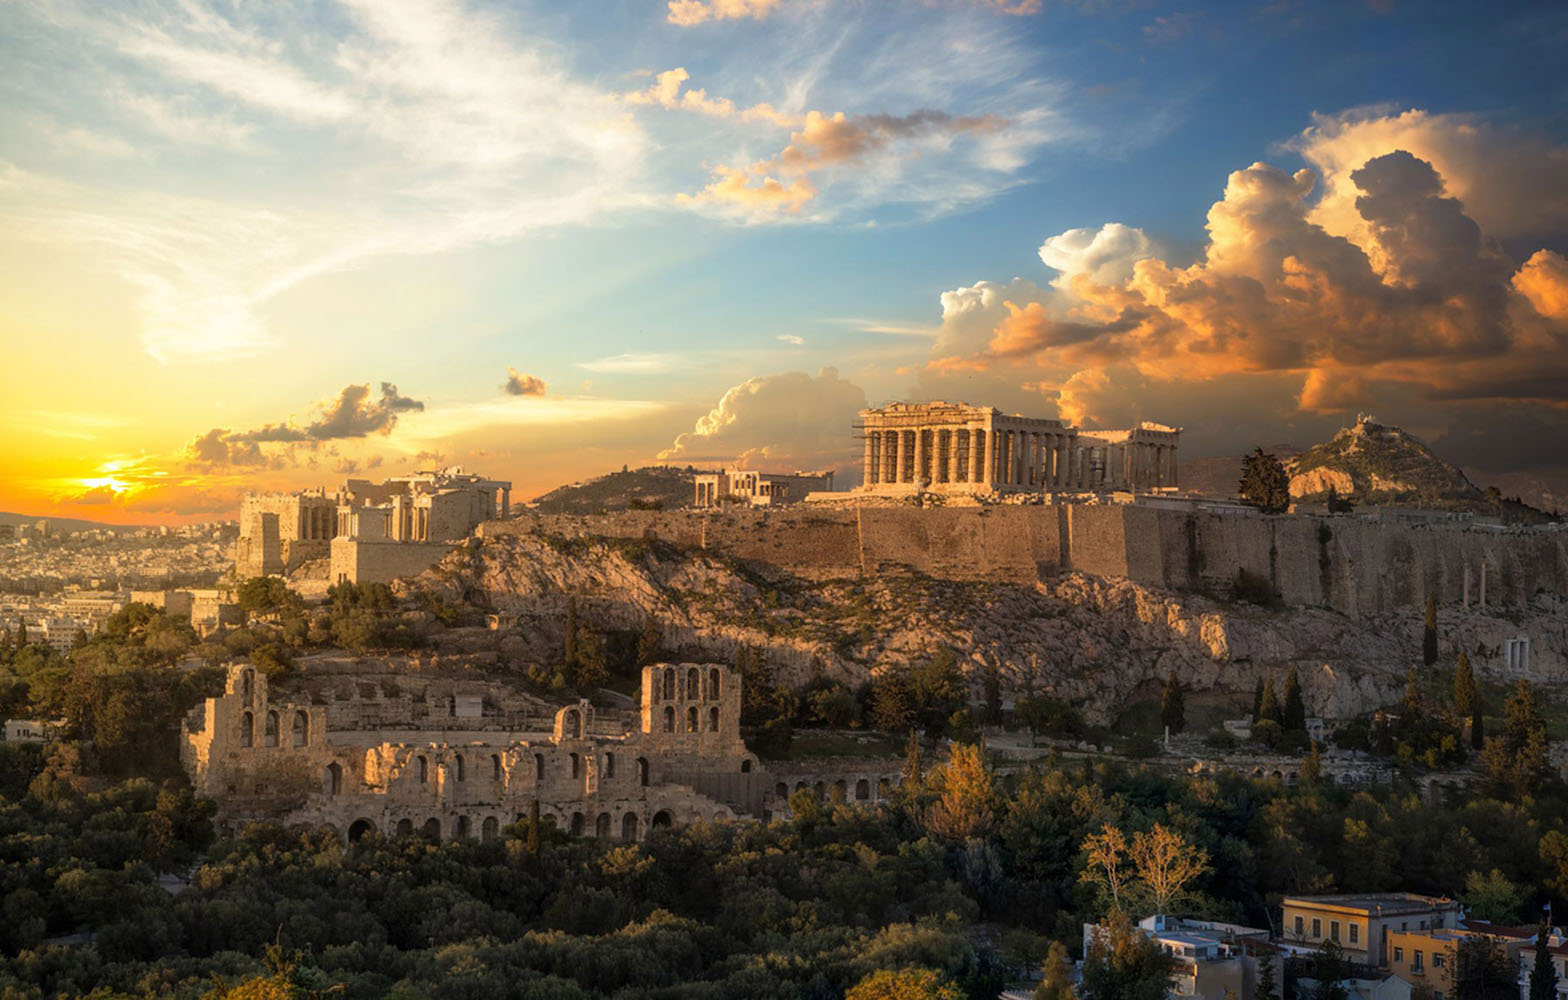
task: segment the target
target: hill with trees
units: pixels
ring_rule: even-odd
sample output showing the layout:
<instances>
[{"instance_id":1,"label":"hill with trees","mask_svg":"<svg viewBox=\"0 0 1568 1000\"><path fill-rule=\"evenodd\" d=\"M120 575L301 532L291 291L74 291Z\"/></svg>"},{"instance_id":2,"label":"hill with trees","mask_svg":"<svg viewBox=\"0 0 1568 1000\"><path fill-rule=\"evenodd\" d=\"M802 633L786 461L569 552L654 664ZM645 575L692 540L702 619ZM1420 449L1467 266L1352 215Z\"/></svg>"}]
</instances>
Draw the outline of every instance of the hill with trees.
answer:
<instances>
[{"instance_id":1,"label":"hill with trees","mask_svg":"<svg viewBox=\"0 0 1568 1000\"><path fill-rule=\"evenodd\" d=\"M543 514L590 514L643 507L665 509L688 506L693 502L694 476L700 471L693 467L648 466L635 469L626 468L587 481L561 486L533 500L531 506Z\"/></svg>"}]
</instances>

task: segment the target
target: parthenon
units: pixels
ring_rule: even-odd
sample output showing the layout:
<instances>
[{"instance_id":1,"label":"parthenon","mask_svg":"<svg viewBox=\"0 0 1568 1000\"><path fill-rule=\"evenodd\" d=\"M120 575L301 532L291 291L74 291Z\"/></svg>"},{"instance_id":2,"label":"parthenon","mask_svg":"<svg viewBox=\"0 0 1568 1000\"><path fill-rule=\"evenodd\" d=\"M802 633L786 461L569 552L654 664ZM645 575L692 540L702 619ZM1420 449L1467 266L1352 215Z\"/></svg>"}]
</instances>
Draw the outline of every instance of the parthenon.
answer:
<instances>
[{"instance_id":1,"label":"parthenon","mask_svg":"<svg viewBox=\"0 0 1568 1000\"><path fill-rule=\"evenodd\" d=\"M1175 489L1180 429L1146 421L1128 430L1083 430L1066 426L1060 420L1003 414L995 408L942 402L898 403L859 412L865 445L865 477L861 492L895 494L925 491L940 493L994 493L1126 491L1151 492Z\"/></svg>"}]
</instances>

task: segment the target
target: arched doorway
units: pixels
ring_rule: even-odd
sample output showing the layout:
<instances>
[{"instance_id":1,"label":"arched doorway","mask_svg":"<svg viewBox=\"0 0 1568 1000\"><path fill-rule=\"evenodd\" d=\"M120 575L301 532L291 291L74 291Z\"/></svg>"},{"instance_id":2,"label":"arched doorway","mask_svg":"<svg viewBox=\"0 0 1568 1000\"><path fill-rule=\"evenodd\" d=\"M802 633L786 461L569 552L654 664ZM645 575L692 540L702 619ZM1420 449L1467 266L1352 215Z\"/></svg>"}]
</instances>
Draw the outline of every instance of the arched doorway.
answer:
<instances>
[{"instance_id":1,"label":"arched doorway","mask_svg":"<svg viewBox=\"0 0 1568 1000\"><path fill-rule=\"evenodd\" d=\"M639 782L641 786L646 787L649 785L649 763L646 758L638 757L637 763Z\"/></svg>"},{"instance_id":2,"label":"arched doorway","mask_svg":"<svg viewBox=\"0 0 1568 1000\"><path fill-rule=\"evenodd\" d=\"M869 780L862 778L856 781L855 790L855 799L858 801L868 801L871 797Z\"/></svg>"},{"instance_id":3,"label":"arched doorway","mask_svg":"<svg viewBox=\"0 0 1568 1000\"><path fill-rule=\"evenodd\" d=\"M608 840L610 836L611 832L612 819L610 814L606 812L600 814L596 820L595 831L595 836L601 840Z\"/></svg>"},{"instance_id":4,"label":"arched doorway","mask_svg":"<svg viewBox=\"0 0 1568 1000\"><path fill-rule=\"evenodd\" d=\"M471 835L471 823L470 818L466 815L458 815L454 822L454 839L461 840L467 840Z\"/></svg>"},{"instance_id":5,"label":"arched doorway","mask_svg":"<svg viewBox=\"0 0 1568 1000\"><path fill-rule=\"evenodd\" d=\"M484 818L481 829L481 841L487 843L492 841L496 838L499 828L499 823L497 818L493 816Z\"/></svg>"},{"instance_id":6,"label":"arched doorway","mask_svg":"<svg viewBox=\"0 0 1568 1000\"><path fill-rule=\"evenodd\" d=\"M653 815L650 825L652 829L665 829L672 827L672 817L666 810L660 810Z\"/></svg>"},{"instance_id":7,"label":"arched doorway","mask_svg":"<svg viewBox=\"0 0 1568 1000\"><path fill-rule=\"evenodd\" d=\"M627 812L623 817L621 827L621 839L626 842L634 842L638 837L639 819L635 812Z\"/></svg>"},{"instance_id":8,"label":"arched doorway","mask_svg":"<svg viewBox=\"0 0 1568 1000\"><path fill-rule=\"evenodd\" d=\"M574 812L571 818L569 831L572 836L582 836L585 828L585 818L582 812Z\"/></svg>"},{"instance_id":9,"label":"arched doorway","mask_svg":"<svg viewBox=\"0 0 1568 1000\"><path fill-rule=\"evenodd\" d=\"M326 767L323 780L323 792L329 796L335 796L341 794L342 776L342 768L336 761Z\"/></svg>"},{"instance_id":10,"label":"arched doorway","mask_svg":"<svg viewBox=\"0 0 1568 1000\"><path fill-rule=\"evenodd\" d=\"M413 825L411 820L405 818L397 823L395 829L396 836L401 837L407 837L412 835L413 831Z\"/></svg>"},{"instance_id":11,"label":"arched doorway","mask_svg":"<svg viewBox=\"0 0 1568 1000\"><path fill-rule=\"evenodd\" d=\"M439 818L431 817L423 826L423 832L425 836L434 841L440 841L441 826Z\"/></svg>"},{"instance_id":12,"label":"arched doorway","mask_svg":"<svg viewBox=\"0 0 1568 1000\"><path fill-rule=\"evenodd\" d=\"M348 839L350 843L357 842L366 835L375 832L375 827L371 820L364 817L353 822L348 829Z\"/></svg>"}]
</instances>

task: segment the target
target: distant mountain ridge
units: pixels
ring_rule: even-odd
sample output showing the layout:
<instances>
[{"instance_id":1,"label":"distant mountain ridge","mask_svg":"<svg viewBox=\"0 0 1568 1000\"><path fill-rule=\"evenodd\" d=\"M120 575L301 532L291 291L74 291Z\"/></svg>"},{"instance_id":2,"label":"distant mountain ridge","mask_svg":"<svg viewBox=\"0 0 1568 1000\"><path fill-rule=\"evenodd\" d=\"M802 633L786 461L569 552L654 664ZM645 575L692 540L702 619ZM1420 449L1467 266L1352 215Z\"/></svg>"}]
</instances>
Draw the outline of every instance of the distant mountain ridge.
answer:
<instances>
[{"instance_id":1,"label":"distant mountain ridge","mask_svg":"<svg viewBox=\"0 0 1568 1000\"><path fill-rule=\"evenodd\" d=\"M1486 513L1495 513L1495 504L1458 467L1438 456L1422 441L1399 428L1377 422L1373 416L1361 414L1354 425L1335 434L1329 441L1313 446L1286 463L1292 497L1310 502L1325 500L1332 488L1339 496L1360 503Z\"/></svg>"},{"instance_id":2,"label":"distant mountain ridge","mask_svg":"<svg viewBox=\"0 0 1568 1000\"><path fill-rule=\"evenodd\" d=\"M694 477L700 470L690 467L648 466L636 469L625 469L588 480L559 487L535 499L530 506L542 513L590 514L602 510L607 511L624 510L636 505L657 505L665 509L690 505L694 498Z\"/></svg>"},{"instance_id":3,"label":"distant mountain ridge","mask_svg":"<svg viewBox=\"0 0 1568 1000\"><path fill-rule=\"evenodd\" d=\"M76 531L99 529L105 529L115 531L133 531L146 525L133 525L113 524L66 517L58 517L50 515L29 515L10 512L0 512L0 525L20 525L33 524L39 521L48 521L50 525L58 529Z\"/></svg>"}]
</instances>

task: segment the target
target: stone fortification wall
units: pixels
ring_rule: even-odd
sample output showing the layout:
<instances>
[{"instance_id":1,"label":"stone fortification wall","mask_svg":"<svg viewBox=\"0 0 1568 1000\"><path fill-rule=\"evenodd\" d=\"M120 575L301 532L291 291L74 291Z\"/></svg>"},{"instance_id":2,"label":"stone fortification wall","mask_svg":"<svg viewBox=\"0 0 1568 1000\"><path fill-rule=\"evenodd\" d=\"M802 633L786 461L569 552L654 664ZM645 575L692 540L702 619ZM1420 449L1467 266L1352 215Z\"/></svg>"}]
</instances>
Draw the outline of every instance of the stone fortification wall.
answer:
<instances>
[{"instance_id":1,"label":"stone fortification wall","mask_svg":"<svg viewBox=\"0 0 1568 1000\"><path fill-rule=\"evenodd\" d=\"M347 537L337 537L330 542L330 579L334 582L346 580L353 582L389 582L398 578L416 576L438 563L453 547L453 542L365 541Z\"/></svg>"},{"instance_id":2,"label":"stone fortification wall","mask_svg":"<svg viewBox=\"0 0 1568 1000\"><path fill-rule=\"evenodd\" d=\"M769 562L811 579L912 572L954 580L993 580L1028 584L1069 569L1156 587L1228 595L1241 572L1266 583L1290 606L1328 606L1350 615L1408 608L1432 593L1443 604L1480 603L1484 575L1487 606L1527 606L1543 595L1568 596L1568 531L1558 526L1505 528L1462 521L1403 522L1370 515L1279 516L1138 505L1089 504L1003 505L967 507L829 506L764 511L730 510L715 513L630 511L599 515L533 515L482 525L480 535L492 536L537 530L563 536L649 537L743 559Z\"/></svg>"}]
</instances>

